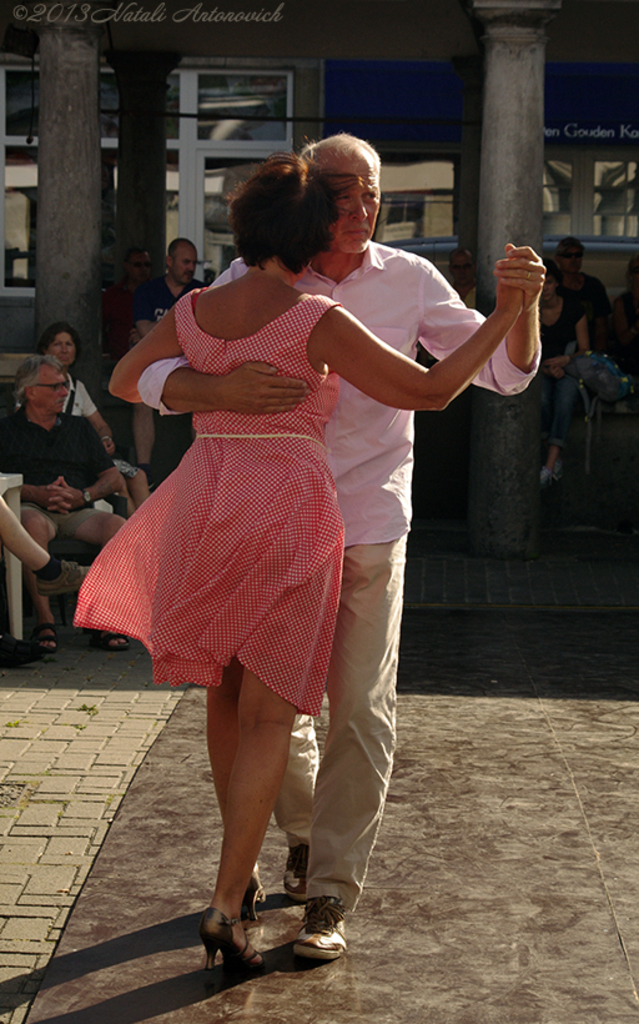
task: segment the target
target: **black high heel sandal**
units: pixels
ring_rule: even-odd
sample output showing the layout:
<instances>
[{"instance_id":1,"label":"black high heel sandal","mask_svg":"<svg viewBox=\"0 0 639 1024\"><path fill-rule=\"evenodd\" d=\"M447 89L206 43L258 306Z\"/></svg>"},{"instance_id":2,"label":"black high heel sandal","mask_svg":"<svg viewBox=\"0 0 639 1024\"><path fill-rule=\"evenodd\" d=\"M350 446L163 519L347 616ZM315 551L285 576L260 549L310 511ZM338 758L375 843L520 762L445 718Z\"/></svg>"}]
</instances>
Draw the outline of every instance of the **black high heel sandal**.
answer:
<instances>
[{"instance_id":1,"label":"black high heel sandal","mask_svg":"<svg viewBox=\"0 0 639 1024\"><path fill-rule=\"evenodd\" d=\"M233 940L233 926L241 922L239 918L228 919L220 910L210 907L205 910L202 916L199 927L199 933L207 954L206 970L213 969L218 948L222 952L225 968L240 968L250 971L261 970L264 966L264 961L262 957L250 944L247 935L243 949L238 950ZM256 956L259 960L254 963Z\"/></svg>"},{"instance_id":2,"label":"black high heel sandal","mask_svg":"<svg viewBox=\"0 0 639 1024\"><path fill-rule=\"evenodd\" d=\"M243 900L243 906L247 907L249 920L254 921L258 921L258 916L255 907L256 902L266 902L266 896L265 891L261 882L257 865L256 865L245 893Z\"/></svg>"}]
</instances>

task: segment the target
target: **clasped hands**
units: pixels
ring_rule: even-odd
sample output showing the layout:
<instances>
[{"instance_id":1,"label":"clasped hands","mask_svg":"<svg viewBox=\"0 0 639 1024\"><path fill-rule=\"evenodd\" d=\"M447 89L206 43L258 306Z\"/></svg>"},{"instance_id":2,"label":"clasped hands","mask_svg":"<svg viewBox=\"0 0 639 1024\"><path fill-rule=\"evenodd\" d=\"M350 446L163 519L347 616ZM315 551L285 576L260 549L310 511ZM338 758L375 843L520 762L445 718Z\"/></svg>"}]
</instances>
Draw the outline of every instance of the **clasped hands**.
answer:
<instances>
[{"instance_id":1,"label":"clasped hands","mask_svg":"<svg viewBox=\"0 0 639 1024\"><path fill-rule=\"evenodd\" d=\"M565 375L564 368L570 361L570 357L566 355L560 355L545 360L541 365L542 372L547 376L559 379Z\"/></svg>"},{"instance_id":2,"label":"clasped hands","mask_svg":"<svg viewBox=\"0 0 639 1024\"><path fill-rule=\"evenodd\" d=\"M530 246L516 247L510 243L506 245L506 256L496 262L493 273L497 278L497 287L496 304L498 309L511 312L518 306L519 312L528 313L537 307L545 278L545 268L542 260Z\"/></svg>"},{"instance_id":3,"label":"clasped hands","mask_svg":"<svg viewBox=\"0 0 639 1024\"><path fill-rule=\"evenodd\" d=\"M68 485L63 476L59 476L55 481L42 487L44 499L41 503L48 511L58 513L67 513L85 506L82 491Z\"/></svg>"}]
</instances>

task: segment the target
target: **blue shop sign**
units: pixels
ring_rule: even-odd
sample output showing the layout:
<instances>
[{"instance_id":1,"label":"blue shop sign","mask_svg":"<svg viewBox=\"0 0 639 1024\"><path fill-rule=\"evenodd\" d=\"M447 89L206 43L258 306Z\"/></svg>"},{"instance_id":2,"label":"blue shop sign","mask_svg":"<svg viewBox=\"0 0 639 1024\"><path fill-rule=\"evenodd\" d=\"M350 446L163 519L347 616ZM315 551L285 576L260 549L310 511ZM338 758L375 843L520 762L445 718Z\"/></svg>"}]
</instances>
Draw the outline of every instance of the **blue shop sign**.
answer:
<instances>
[{"instance_id":1,"label":"blue shop sign","mask_svg":"<svg viewBox=\"0 0 639 1024\"><path fill-rule=\"evenodd\" d=\"M594 144L639 145L639 122L636 96L639 85L639 64L581 63L561 63L546 64L545 87L545 142L551 143L590 145Z\"/></svg>"},{"instance_id":2,"label":"blue shop sign","mask_svg":"<svg viewBox=\"0 0 639 1024\"><path fill-rule=\"evenodd\" d=\"M544 138L547 143L565 143L591 144L595 143L639 145L639 121L596 122L577 120L573 120L563 123L552 122L544 126Z\"/></svg>"},{"instance_id":3,"label":"blue shop sign","mask_svg":"<svg viewBox=\"0 0 639 1024\"><path fill-rule=\"evenodd\" d=\"M448 61L379 61L327 60L325 66L325 134L345 131L376 141L428 141L443 144L460 142L463 116L463 82ZM547 143L586 145L639 145L639 123L636 97L639 93L639 64L582 63L553 62L545 65L545 139Z\"/></svg>"}]
</instances>

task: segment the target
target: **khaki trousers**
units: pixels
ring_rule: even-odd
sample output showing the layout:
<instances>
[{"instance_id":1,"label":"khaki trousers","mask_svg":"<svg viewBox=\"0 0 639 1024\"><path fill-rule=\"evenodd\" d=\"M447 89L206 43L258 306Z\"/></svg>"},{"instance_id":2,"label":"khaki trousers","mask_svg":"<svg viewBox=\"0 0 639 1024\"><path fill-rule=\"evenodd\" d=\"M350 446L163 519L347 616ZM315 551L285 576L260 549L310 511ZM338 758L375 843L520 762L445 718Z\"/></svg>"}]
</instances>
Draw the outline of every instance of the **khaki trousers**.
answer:
<instances>
[{"instance_id":1,"label":"khaki trousers","mask_svg":"<svg viewBox=\"0 0 639 1024\"><path fill-rule=\"evenodd\" d=\"M379 830L392 767L395 738L396 677L403 598L406 537L390 543L352 546L345 550L343 581L334 643L327 685L330 719L324 753L317 773L317 745L312 719L305 715L296 719L287 769L275 810L277 823L287 834L289 845L311 841L306 895L313 897L324 895L339 897L348 910L355 907L364 884L369 859ZM315 796L312 788L316 773Z\"/></svg>"}]
</instances>

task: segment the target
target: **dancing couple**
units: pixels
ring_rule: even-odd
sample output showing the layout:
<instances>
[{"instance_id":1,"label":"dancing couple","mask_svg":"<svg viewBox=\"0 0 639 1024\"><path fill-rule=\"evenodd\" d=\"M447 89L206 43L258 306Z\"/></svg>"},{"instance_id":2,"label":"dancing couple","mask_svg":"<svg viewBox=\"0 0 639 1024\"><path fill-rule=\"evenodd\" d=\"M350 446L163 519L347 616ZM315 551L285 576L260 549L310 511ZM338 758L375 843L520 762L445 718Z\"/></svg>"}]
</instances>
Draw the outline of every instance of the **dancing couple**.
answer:
<instances>
[{"instance_id":1,"label":"dancing couple","mask_svg":"<svg viewBox=\"0 0 639 1024\"><path fill-rule=\"evenodd\" d=\"M208 399L192 395L196 439L179 466L100 554L80 593L76 624L121 631L143 640L152 655L155 682L194 682L208 687L209 753L225 831L214 896L199 925L210 968L219 949L227 962L251 971L263 967L263 958L249 943L240 919L267 824L286 770L295 715L319 715L328 670L340 597L344 531L323 433L337 403L340 378L348 399L354 388L390 410L442 409L477 376L502 344L512 390L522 390L535 368L537 337L532 328L544 268L531 249L512 249L497 265L497 308L485 321L454 298L431 266L418 262L447 299L453 327L450 354L428 371L378 338L333 298L304 288L314 266L329 264L337 250L362 264L379 206L379 189L370 187L371 158L360 149L347 162L336 157L333 166L284 153L271 156L233 196L229 217L244 266L228 283L185 296L115 368L111 388L126 400L139 400L138 377L156 360L185 354L194 375L204 375L213 385ZM277 368L283 388L266 372L258 387L276 397L266 400L270 415L252 415L243 399L223 400L216 381L235 381L256 360ZM294 952L324 958L321 941L304 945L310 924L308 916ZM332 923L341 900L329 891L323 899ZM433 317L433 338L443 334L434 321Z\"/></svg>"}]
</instances>

